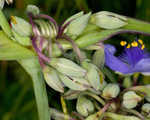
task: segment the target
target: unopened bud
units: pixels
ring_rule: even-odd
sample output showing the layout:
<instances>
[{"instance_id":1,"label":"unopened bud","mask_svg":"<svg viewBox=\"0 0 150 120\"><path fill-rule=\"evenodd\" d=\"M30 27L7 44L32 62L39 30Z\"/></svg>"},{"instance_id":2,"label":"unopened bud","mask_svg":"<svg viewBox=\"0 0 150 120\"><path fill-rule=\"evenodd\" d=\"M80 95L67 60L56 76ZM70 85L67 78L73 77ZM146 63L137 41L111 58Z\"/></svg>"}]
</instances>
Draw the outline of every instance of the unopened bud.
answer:
<instances>
[{"instance_id":1,"label":"unopened bud","mask_svg":"<svg viewBox=\"0 0 150 120\"><path fill-rule=\"evenodd\" d=\"M100 27L106 29L116 29L124 26L127 25L127 18L123 16L110 12L104 11L100 12L97 13L92 15L91 18L91 23L95 24Z\"/></svg>"},{"instance_id":2,"label":"unopened bud","mask_svg":"<svg viewBox=\"0 0 150 120\"><path fill-rule=\"evenodd\" d=\"M31 41L30 37L27 37L21 36L18 34L13 30L12 31L12 32L14 36L15 39L14 40L20 44L24 46L30 46L31 45Z\"/></svg>"},{"instance_id":3,"label":"unopened bud","mask_svg":"<svg viewBox=\"0 0 150 120\"><path fill-rule=\"evenodd\" d=\"M86 70L82 68L78 65L70 60L65 58L53 58L50 63L50 65L56 69L56 70L65 75L72 77L84 77L86 73Z\"/></svg>"},{"instance_id":4,"label":"unopened bud","mask_svg":"<svg viewBox=\"0 0 150 120\"><path fill-rule=\"evenodd\" d=\"M45 67L43 70L44 77L46 82L50 87L59 92L63 93L64 91L63 85L64 86L60 80L57 74L57 71L50 67Z\"/></svg>"},{"instance_id":5,"label":"unopened bud","mask_svg":"<svg viewBox=\"0 0 150 120\"><path fill-rule=\"evenodd\" d=\"M77 102L76 108L79 114L80 113L82 115L86 117L87 116L93 112L94 112L94 106L92 102L90 102L92 101L83 96L79 96Z\"/></svg>"},{"instance_id":6,"label":"unopened bud","mask_svg":"<svg viewBox=\"0 0 150 120\"><path fill-rule=\"evenodd\" d=\"M85 120L99 120L99 116L98 118L97 113L95 113L93 114L88 116ZM110 120L112 120L111 118Z\"/></svg>"},{"instance_id":7,"label":"unopened bud","mask_svg":"<svg viewBox=\"0 0 150 120\"><path fill-rule=\"evenodd\" d=\"M130 91L126 92L123 96L123 106L126 108L131 109L136 107L138 103L139 102L143 99L133 91Z\"/></svg>"},{"instance_id":8,"label":"unopened bud","mask_svg":"<svg viewBox=\"0 0 150 120\"><path fill-rule=\"evenodd\" d=\"M150 118L150 104L149 103L145 103L142 107L142 112L146 117Z\"/></svg>"},{"instance_id":9,"label":"unopened bud","mask_svg":"<svg viewBox=\"0 0 150 120\"><path fill-rule=\"evenodd\" d=\"M120 88L118 84L110 84L106 85L106 86L103 91L102 95L105 99L109 99L116 98L118 95L120 91Z\"/></svg>"},{"instance_id":10,"label":"unopened bud","mask_svg":"<svg viewBox=\"0 0 150 120\"><path fill-rule=\"evenodd\" d=\"M34 15L38 15L40 12L39 8L37 6L33 5L28 5L26 9L27 13L32 13Z\"/></svg>"},{"instance_id":11,"label":"unopened bud","mask_svg":"<svg viewBox=\"0 0 150 120\"><path fill-rule=\"evenodd\" d=\"M23 19L19 17L13 16L11 16L11 22L12 28L15 32L21 36L27 37L28 35L28 37L31 36L32 32L32 27L28 22Z\"/></svg>"},{"instance_id":12,"label":"unopened bud","mask_svg":"<svg viewBox=\"0 0 150 120\"><path fill-rule=\"evenodd\" d=\"M96 51L93 56L93 63L97 66L101 68L103 68L105 62L104 49L105 48L98 48L100 49Z\"/></svg>"},{"instance_id":13,"label":"unopened bud","mask_svg":"<svg viewBox=\"0 0 150 120\"><path fill-rule=\"evenodd\" d=\"M86 90L91 87L86 79L77 77L71 77L60 73L59 76L61 80L64 84L65 86L73 90L83 91Z\"/></svg>"},{"instance_id":14,"label":"unopened bud","mask_svg":"<svg viewBox=\"0 0 150 120\"><path fill-rule=\"evenodd\" d=\"M67 27L65 32L67 32L65 33L69 35L73 38L77 38L76 37L81 34L87 25L90 17L91 15L91 13L89 13L78 17L74 19L73 18L71 22L70 20L70 23Z\"/></svg>"},{"instance_id":15,"label":"unopened bud","mask_svg":"<svg viewBox=\"0 0 150 120\"><path fill-rule=\"evenodd\" d=\"M102 81L102 82L101 84L100 80L101 82L100 77L98 70L98 67L97 69L96 65L93 64L86 61L84 61L83 60L82 65L87 71L86 78L94 89L97 90L99 90L104 86L102 85L106 83Z\"/></svg>"}]
</instances>

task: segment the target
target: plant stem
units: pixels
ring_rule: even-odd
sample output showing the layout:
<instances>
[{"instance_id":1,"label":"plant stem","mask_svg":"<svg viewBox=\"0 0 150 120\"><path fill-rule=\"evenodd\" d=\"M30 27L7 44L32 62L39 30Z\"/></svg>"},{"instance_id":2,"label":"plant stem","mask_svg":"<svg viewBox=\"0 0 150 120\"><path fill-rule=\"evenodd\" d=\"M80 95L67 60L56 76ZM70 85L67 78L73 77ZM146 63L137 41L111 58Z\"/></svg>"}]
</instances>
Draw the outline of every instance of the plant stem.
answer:
<instances>
[{"instance_id":1,"label":"plant stem","mask_svg":"<svg viewBox=\"0 0 150 120\"><path fill-rule=\"evenodd\" d=\"M32 78L33 86L36 100L38 111L39 116L39 120L50 120L50 116L49 109L48 100L46 91L46 87L44 81L42 73L40 66L38 62L38 58L37 57L33 57L28 59L23 59L18 61L23 67Z\"/></svg>"},{"instance_id":2,"label":"plant stem","mask_svg":"<svg viewBox=\"0 0 150 120\"><path fill-rule=\"evenodd\" d=\"M92 97L104 106L105 105L105 101L98 96L90 92L85 92L81 93L83 95L87 95Z\"/></svg>"},{"instance_id":3,"label":"plant stem","mask_svg":"<svg viewBox=\"0 0 150 120\"><path fill-rule=\"evenodd\" d=\"M109 112L105 112L104 116L107 117L112 118L114 120L140 120L140 119L134 116L127 116L119 114Z\"/></svg>"}]
</instances>

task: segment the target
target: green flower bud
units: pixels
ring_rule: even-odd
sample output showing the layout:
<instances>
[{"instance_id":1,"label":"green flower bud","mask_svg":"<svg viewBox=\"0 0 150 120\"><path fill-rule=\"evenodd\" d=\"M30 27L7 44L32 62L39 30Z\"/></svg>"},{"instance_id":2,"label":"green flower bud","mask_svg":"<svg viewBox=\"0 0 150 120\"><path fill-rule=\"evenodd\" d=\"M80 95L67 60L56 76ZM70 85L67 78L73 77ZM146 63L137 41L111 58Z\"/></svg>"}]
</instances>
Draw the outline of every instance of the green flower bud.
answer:
<instances>
[{"instance_id":1,"label":"green flower bud","mask_svg":"<svg viewBox=\"0 0 150 120\"><path fill-rule=\"evenodd\" d=\"M23 19L19 17L13 16L11 16L11 22L12 28L15 32L21 36L27 37L31 36L32 32L32 27L28 22Z\"/></svg>"},{"instance_id":2,"label":"green flower bud","mask_svg":"<svg viewBox=\"0 0 150 120\"><path fill-rule=\"evenodd\" d=\"M76 106L77 112L86 117L87 116L91 113L94 112L94 106L92 102L90 100L83 96L79 96L77 101L77 105Z\"/></svg>"},{"instance_id":3,"label":"green flower bud","mask_svg":"<svg viewBox=\"0 0 150 120\"><path fill-rule=\"evenodd\" d=\"M63 93L64 91L63 85L64 86L60 80L57 74L57 71L50 67L44 67L43 72L46 83L52 88L57 91Z\"/></svg>"},{"instance_id":4,"label":"green flower bud","mask_svg":"<svg viewBox=\"0 0 150 120\"><path fill-rule=\"evenodd\" d=\"M31 41L30 37L27 37L21 36L18 34L13 30L12 31L12 32L14 36L15 39L14 40L20 44L24 46L30 46L31 45Z\"/></svg>"},{"instance_id":5,"label":"green flower bud","mask_svg":"<svg viewBox=\"0 0 150 120\"><path fill-rule=\"evenodd\" d=\"M102 94L102 95L105 99L109 99L116 98L118 95L120 91L120 88L118 84L110 84L106 85L106 86L103 91Z\"/></svg>"},{"instance_id":6,"label":"green flower bud","mask_svg":"<svg viewBox=\"0 0 150 120\"><path fill-rule=\"evenodd\" d=\"M65 21L63 25L64 25L69 22L71 22L71 21L76 19L84 15L84 12L82 11L70 17Z\"/></svg>"},{"instance_id":7,"label":"green flower bud","mask_svg":"<svg viewBox=\"0 0 150 120\"><path fill-rule=\"evenodd\" d=\"M123 81L123 86L126 88L128 88L132 86L132 81L131 76L126 76Z\"/></svg>"},{"instance_id":8,"label":"green flower bud","mask_svg":"<svg viewBox=\"0 0 150 120\"><path fill-rule=\"evenodd\" d=\"M74 39L83 32L83 31L87 25L90 17L91 15L91 13L89 13L84 15L83 15L76 18L72 20L68 26L67 27L65 33L72 37Z\"/></svg>"},{"instance_id":9,"label":"green flower bud","mask_svg":"<svg viewBox=\"0 0 150 120\"><path fill-rule=\"evenodd\" d=\"M145 103L142 107L142 112L146 117L150 118L150 104L149 103Z\"/></svg>"},{"instance_id":10,"label":"green flower bud","mask_svg":"<svg viewBox=\"0 0 150 120\"><path fill-rule=\"evenodd\" d=\"M68 90L68 91L64 93L63 97L68 100L70 100L77 99L79 95L81 92L79 91L72 90Z\"/></svg>"},{"instance_id":11,"label":"green flower bud","mask_svg":"<svg viewBox=\"0 0 150 120\"><path fill-rule=\"evenodd\" d=\"M95 24L100 27L106 29L116 29L124 26L127 25L127 18L123 16L110 12L104 11L100 12L97 13L92 15L91 18L91 23Z\"/></svg>"},{"instance_id":12,"label":"green flower bud","mask_svg":"<svg viewBox=\"0 0 150 120\"><path fill-rule=\"evenodd\" d=\"M96 65L93 64L86 61L83 61L82 63L83 69L84 67L87 71L86 78L94 89L97 90L103 89L103 85L104 86L106 82L105 83L102 79L102 83L100 79L100 73L99 75L98 68L97 69Z\"/></svg>"},{"instance_id":13,"label":"green flower bud","mask_svg":"<svg viewBox=\"0 0 150 120\"><path fill-rule=\"evenodd\" d=\"M34 15L38 15L40 12L39 8L37 6L33 5L28 5L26 9L27 13L32 13Z\"/></svg>"},{"instance_id":14,"label":"green flower bud","mask_svg":"<svg viewBox=\"0 0 150 120\"><path fill-rule=\"evenodd\" d=\"M60 73L59 76L61 80L64 84L64 85L73 90L83 91L86 90L91 87L87 81L88 80L86 80L83 78L75 77L71 77Z\"/></svg>"},{"instance_id":15,"label":"green flower bud","mask_svg":"<svg viewBox=\"0 0 150 120\"><path fill-rule=\"evenodd\" d=\"M50 65L56 69L58 69L56 70L63 74L71 77L84 77L86 73L86 70L82 68L78 65L70 60L65 58L53 58L50 63Z\"/></svg>"},{"instance_id":16,"label":"green flower bud","mask_svg":"<svg viewBox=\"0 0 150 120\"><path fill-rule=\"evenodd\" d=\"M126 92L123 96L123 106L126 108L131 109L136 107L138 103L139 102L143 99L133 91L130 91Z\"/></svg>"},{"instance_id":17,"label":"green flower bud","mask_svg":"<svg viewBox=\"0 0 150 120\"><path fill-rule=\"evenodd\" d=\"M5 1L4 0L0 0L0 9L3 9Z\"/></svg>"},{"instance_id":18,"label":"green flower bud","mask_svg":"<svg viewBox=\"0 0 150 120\"><path fill-rule=\"evenodd\" d=\"M96 113L95 113L91 115L86 118L85 120L99 120L99 116L98 118Z\"/></svg>"},{"instance_id":19,"label":"green flower bud","mask_svg":"<svg viewBox=\"0 0 150 120\"><path fill-rule=\"evenodd\" d=\"M105 67L104 66L105 59L104 52L104 48L98 48L100 49L96 51L93 56L93 63L97 66L101 68Z\"/></svg>"}]
</instances>

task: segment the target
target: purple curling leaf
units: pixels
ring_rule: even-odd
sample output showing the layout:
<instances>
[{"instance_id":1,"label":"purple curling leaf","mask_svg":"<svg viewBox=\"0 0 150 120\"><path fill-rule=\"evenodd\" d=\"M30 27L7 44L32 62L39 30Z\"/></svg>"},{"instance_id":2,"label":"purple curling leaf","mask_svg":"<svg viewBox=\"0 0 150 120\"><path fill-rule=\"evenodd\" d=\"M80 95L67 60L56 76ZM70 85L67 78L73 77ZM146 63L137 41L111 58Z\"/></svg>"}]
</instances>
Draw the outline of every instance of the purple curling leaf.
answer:
<instances>
[{"instance_id":1,"label":"purple curling leaf","mask_svg":"<svg viewBox=\"0 0 150 120\"><path fill-rule=\"evenodd\" d=\"M150 72L150 56L148 52L144 49L145 47L145 46L141 40L137 41L135 41L128 45L124 44L121 46L125 46L123 53L119 56L115 56L116 50L117 49L113 46L108 44L106 45L105 46L105 65L111 69L117 72L119 72L123 74L132 74L136 72L140 72L146 75L148 75Z\"/></svg>"}]
</instances>

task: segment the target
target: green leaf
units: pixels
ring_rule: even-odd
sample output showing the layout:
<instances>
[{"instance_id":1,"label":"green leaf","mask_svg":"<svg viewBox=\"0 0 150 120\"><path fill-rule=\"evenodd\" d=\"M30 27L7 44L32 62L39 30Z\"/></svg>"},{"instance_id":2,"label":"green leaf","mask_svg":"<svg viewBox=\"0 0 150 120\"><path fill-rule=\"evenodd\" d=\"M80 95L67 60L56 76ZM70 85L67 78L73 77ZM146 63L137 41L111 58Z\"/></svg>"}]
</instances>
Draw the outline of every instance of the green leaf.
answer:
<instances>
[{"instance_id":1,"label":"green leaf","mask_svg":"<svg viewBox=\"0 0 150 120\"><path fill-rule=\"evenodd\" d=\"M14 60L28 58L35 56L35 54L30 50L14 42L8 38L4 32L0 31L0 60Z\"/></svg>"},{"instance_id":2,"label":"green leaf","mask_svg":"<svg viewBox=\"0 0 150 120\"><path fill-rule=\"evenodd\" d=\"M67 26L66 31L67 29L66 34L71 36L71 37L75 38L83 32L83 31L86 27L88 23L91 13L90 13L83 15L79 17L72 21L71 22L71 23Z\"/></svg>"}]
</instances>

